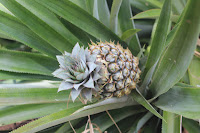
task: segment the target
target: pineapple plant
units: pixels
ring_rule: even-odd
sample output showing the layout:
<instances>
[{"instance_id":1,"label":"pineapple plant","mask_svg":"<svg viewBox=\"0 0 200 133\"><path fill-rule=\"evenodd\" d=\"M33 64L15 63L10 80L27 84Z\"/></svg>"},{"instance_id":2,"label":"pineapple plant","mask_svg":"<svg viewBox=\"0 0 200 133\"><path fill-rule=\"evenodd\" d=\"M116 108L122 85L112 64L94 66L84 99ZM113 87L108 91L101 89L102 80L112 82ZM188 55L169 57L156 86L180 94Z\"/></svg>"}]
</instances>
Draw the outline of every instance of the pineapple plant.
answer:
<instances>
[{"instance_id":1,"label":"pineapple plant","mask_svg":"<svg viewBox=\"0 0 200 133\"><path fill-rule=\"evenodd\" d=\"M112 42L108 43L109 42L100 42L96 44L92 42L89 49L87 48L80 47L78 43L75 46L72 51L72 54L65 52L64 56L57 56L57 59L61 67L52 74L56 77L63 79L63 80L59 87L59 91L63 90L67 90L73 88L71 95L73 102L77 98L80 93L86 100L91 100L93 93L103 98L116 97L122 97L124 94L127 95L131 93L131 90L136 88L136 82L138 84L141 71L138 67L138 58L133 56L129 49L124 50L120 44L116 45Z\"/></svg>"},{"instance_id":2,"label":"pineapple plant","mask_svg":"<svg viewBox=\"0 0 200 133\"><path fill-rule=\"evenodd\" d=\"M199 40L200 18L199 13L200 2L195 0L117 0L110 1L102 0L5 0L0 0L0 81L0 131L18 133L22 133L41 132L45 133L54 132L58 133L85 132L117 132L168 133L166 132L174 133L181 132L198 133L200 129L198 121L200 118L200 111L199 66L200 62L199 55ZM25 122L27 124L14 129L12 125L20 125Z\"/></svg>"}]
</instances>

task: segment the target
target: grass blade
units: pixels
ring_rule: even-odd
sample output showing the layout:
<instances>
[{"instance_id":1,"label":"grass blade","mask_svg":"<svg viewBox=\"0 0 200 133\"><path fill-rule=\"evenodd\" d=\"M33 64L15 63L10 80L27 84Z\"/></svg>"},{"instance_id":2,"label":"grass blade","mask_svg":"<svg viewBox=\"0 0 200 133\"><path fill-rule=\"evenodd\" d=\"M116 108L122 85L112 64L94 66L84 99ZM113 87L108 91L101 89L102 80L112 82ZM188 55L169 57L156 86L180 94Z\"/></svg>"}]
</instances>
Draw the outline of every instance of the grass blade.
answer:
<instances>
[{"instance_id":1,"label":"grass blade","mask_svg":"<svg viewBox=\"0 0 200 133\"><path fill-rule=\"evenodd\" d=\"M200 1L190 0L189 0L185 11L183 17L178 26L173 39L163 54L158 65L158 67L153 77L152 83L150 87L150 90L154 98L166 92L180 80L184 75L192 59L196 45L196 42L199 34L200 22L200 18L199 14L200 10L199 5L200 5Z\"/></svg>"}]
</instances>

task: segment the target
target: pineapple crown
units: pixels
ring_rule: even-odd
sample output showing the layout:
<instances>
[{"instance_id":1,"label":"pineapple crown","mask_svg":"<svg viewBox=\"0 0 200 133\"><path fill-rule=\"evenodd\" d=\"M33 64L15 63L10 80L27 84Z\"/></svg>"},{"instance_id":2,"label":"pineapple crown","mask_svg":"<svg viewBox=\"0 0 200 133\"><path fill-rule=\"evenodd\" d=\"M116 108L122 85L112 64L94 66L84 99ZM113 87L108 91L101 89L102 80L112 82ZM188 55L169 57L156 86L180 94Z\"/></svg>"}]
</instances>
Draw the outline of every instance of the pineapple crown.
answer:
<instances>
[{"instance_id":1,"label":"pineapple crown","mask_svg":"<svg viewBox=\"0 0 200 133\"><path fill-rule=\"evenodd\" d=\"M63 55L56 56L59 63L60 68L53 72L52 74L56 77L62 79L63 79L59 87L58 92L64 90L72 89L71 94L72 99L73 101L81 94L82 97L86 99L91 101L93 91L94 92L95 92L99 91L95 89L95 82L102 77L98 74L101 68L101 64L96 63L96 55L94 54L90 54L87 47L85 50L84 47L80 47L78 43L73 47L72 53L65 52Z\"/></svg>"}]
</instances>

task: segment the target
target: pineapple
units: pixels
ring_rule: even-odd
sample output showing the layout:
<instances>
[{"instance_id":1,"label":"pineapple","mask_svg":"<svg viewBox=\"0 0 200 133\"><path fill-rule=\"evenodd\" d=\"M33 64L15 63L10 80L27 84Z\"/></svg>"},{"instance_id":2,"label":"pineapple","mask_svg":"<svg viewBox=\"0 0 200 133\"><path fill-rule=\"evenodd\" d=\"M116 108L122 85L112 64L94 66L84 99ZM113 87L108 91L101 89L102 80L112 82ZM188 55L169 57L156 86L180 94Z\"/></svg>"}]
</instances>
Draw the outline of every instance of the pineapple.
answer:
<instances>
[{"instance_id":1,"label":"pineapple","mask_svg":"<svg viewBox=\"0 0 200 133\"><path fill-rule=\"evenodd\" d=\"M78 43L75 46L72 51L72 54L65 52L64 56L57 56L58 61L61 67L52 74L56 77L63 79L62 83L59 87L58 91L72 89L71 94L73 102L80 94L84 99L90 100L92 99L92 95L99 96L103 99L114 97L119 97L130 94L132 89L136 88L136 82L138 84L141 71L138 67L139 62L137 58L132 55L129 49L123 49L119 43L116 45L112 42L98 42L97 44L93 42L89 45L89 49L87 48L80 47Z\"/></svg>"},{"instance_id":2,"label":"pineapple","mask_svg":"<svg viewBox=\"0 0 200 133\"><path fill-rule=\"evenodd\" d=\"M116 45L112 42L108 42L102 43L104 42L99 42L96 44L92 42L92 45L89 45L90 49L89 50L91 54L92 55L96 54L96 62L100 64L101 64L101 68L100 73L99 73L101 77L95 84L98 89L99 89L99 93L102 98L117 97L121 97L121 96L130 94L131 90L135 88L136 88L136 84L137 82L138 84L141 71L138 67L138 62L139 64L138 58L133 56L129 49L123 49L119 43Z\"/></svg>"}]
</instances>

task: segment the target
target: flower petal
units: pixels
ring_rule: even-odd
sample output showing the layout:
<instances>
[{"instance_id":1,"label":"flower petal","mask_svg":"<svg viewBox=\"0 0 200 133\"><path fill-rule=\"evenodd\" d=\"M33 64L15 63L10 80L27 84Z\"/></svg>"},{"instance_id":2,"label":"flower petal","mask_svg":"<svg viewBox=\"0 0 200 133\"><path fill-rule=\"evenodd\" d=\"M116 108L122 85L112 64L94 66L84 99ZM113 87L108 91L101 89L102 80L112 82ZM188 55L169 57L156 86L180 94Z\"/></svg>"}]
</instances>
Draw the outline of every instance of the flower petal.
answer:
<instances>
[{"instance_id":1,"label":"flower petal","mask_svg":"<svg viewBox=\"0 0 200 133\"><path fill-rule=\"evenodd\" d=\"M79 56L80 47L78 42L77 42L72 51L72 57L77 57L78 54Z\"/></svg>"},{"instance_id":2,"label":"flower petal","mask_svg":"<svg viewBox=\"0 0 200 133\"><path fill-rule=\"evenodd\" d=\"M82 85L88 88L94 88L94 82L91 75L90 76L90 77L88 81L84 84Z\"/></svg>"},{"instance_id":3,"label":"flower petal","mask_svg":"<svg viewBox=\"0 0 200 133\"><path fill-rule=\"evenodd\" d=\"M66 73L66 71L64 69L60 68L58 69L52 73L55 77L62 79L68 79L69 77Z\"/></svg>"},{"instance_id":4,"label":"flower petal","mask_svg":"<svg viewBox=\"0 0 200 133\"><path fill-rule=\"evenodd\" d=\"M63 90L67 90L73 88L73 84L68 82L62 81L59 87L58 92Z\"/></svg>"}]
</instances>

